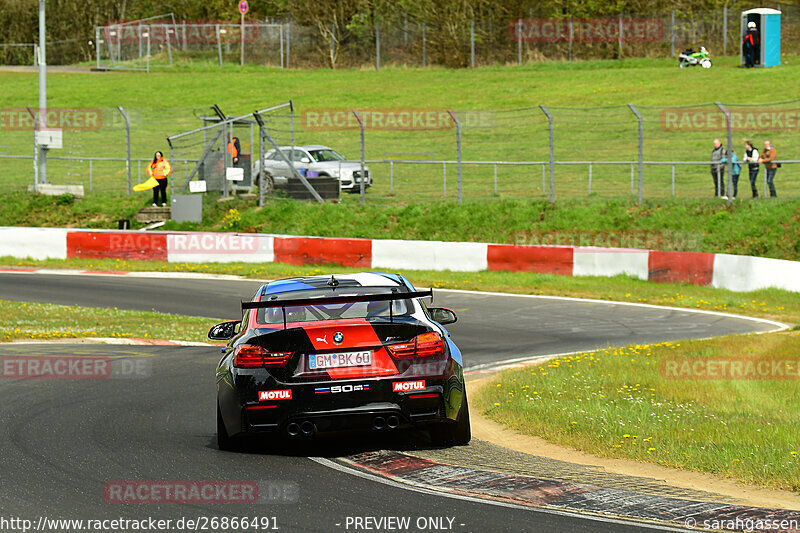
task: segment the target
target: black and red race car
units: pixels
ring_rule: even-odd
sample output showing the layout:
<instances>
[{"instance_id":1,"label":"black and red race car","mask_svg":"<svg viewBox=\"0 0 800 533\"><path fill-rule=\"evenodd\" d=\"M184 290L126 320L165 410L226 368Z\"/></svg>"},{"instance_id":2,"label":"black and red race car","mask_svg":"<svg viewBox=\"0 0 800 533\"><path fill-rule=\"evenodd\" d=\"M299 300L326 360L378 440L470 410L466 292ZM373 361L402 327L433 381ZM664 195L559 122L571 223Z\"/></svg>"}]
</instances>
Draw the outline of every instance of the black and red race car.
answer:
<instances>
[{"instance_id":1,"label":"black and red race car","mask_svg":"<svg viewBox=\"0 0 800 533\"><path fill-rule=\"evenodd\" d=\"M217 395L217 434L219 449L238 449L245 437L270 434L290 438L309 438L321 433L356 430L389 431L412 428L427 428L435 445L464 445L471 439L470 425L461 354L444 326L458 320L451 309L428 307L421 298L432 296L432 291L417 291L402 274L360 273L290 278L274 281L260 287L250 302L243 303L243 320L219 323L209 330L209 339L229 341L216 371Z\"/></svg>"}]
</instances>

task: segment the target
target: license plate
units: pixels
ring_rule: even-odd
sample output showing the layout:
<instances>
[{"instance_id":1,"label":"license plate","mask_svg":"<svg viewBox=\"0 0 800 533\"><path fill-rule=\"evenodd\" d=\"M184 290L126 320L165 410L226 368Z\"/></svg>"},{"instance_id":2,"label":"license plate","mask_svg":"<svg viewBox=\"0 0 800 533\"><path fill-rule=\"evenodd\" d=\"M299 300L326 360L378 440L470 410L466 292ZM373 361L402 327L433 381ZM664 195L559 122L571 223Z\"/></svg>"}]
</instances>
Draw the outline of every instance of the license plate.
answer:
<instances>
[{"instance_id":1,"label":"license plate","mask_svg":"<svg viewBox=\"0 0 800 533\"><path fill-rule=\"evenodd\" d=\"M323 354L309 354L309 368L313 369L340 368L344 367L365 366L371 365L371 351L360 351L358 352L350 352Z\"/></svg>"}]
</instances>

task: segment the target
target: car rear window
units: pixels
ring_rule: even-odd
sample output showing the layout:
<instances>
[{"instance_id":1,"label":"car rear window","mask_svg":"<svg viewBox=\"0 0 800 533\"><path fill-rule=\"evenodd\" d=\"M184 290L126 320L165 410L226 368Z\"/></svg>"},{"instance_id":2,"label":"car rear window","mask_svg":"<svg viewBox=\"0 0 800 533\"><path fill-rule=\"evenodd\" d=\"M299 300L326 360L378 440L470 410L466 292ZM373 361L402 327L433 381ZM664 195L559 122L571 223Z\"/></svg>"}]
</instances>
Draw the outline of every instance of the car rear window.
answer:
<instances>
[{"instance_id":1,"label":"car rear window","mask_svg":"<svg viewBox=\"0 0 800 533\"><path fill-rule=\"evenodd\" d=\"M343 303L328 305L321 304L285 307L286 322L311 322L333 320L365 318L366 319L377 319L385 317L408 315L414 312L413 303L409 300L393 300L391 301L378 301ZM258 310L256 320L259 325L282 324L284 321L283 308L263 308ZM308 296L309 298L327 296L332 295L328 291L321 293L317 291L296 291L286 295L285 299L298 299ZM386 294L387 291L364 290L362 291L349 291L338 295Z\"/></svg>"}]
</instances>

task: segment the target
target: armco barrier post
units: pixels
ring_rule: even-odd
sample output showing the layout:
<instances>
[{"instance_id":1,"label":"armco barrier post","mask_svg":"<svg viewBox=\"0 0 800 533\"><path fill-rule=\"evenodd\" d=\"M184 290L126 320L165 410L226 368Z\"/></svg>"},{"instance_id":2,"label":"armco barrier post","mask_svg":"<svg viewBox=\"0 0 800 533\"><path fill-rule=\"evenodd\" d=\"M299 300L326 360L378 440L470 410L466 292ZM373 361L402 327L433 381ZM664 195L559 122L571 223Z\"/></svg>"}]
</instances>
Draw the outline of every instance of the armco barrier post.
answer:
<instances>
[{"instance_id":1,"label":"armco barrier post","mask_svg":"<svg viewBox=\"0 0 800 533\"><path fill-rule=\"evenodd\" d=\"M360 203L363 204L365 200L365 178L366 180L365 171L365 126L362 118L357 111L353 111L353 113L359 123L360 131Z\"/></svg>"},{"instance_id":2,"label":"armco barrier post","mask_svg":"<svg viewBox=\"0 0 800 533\"><path fill-rule=\"evenodd\" d=\"M638 204L641 204L643 199L643 120L642 116L636 107L632 104L627 104L638 120Z\"/></svg>"},{"instance_id":3,"label":"armco barrier post","mask_svg":"<svg viewBox=\"0 0 800 533\"><path fill-rule=\"evenodd\" d=\"M732 120L730 112L719 102L715 102L715 104L725 116L726 120L727 138L727 145L726 150L728 155L726 167L728 178L727 191L728 201L729 205L733 200L733 182L731 173L732 171Z\"/></svg>"},{"instance_id":4,"label":"armco barrier post","mask_svg":"<svg viewBox=\"0 0 800 533\"><path fill-rule=\"evenodd\" d=\"M462 193L463 189L462 180L462 159L461 136L461 124L455 114L452 110L447 110L450 116L456 125L456 137L457 159L457 169L458 191L458 202L462 203Z\"/></svg>"},{"instance_id":5,"label":"armco barrier post","mask_svg":"<svg viewBox=\"0 0 800 533\"><path fill-rule=\"evenodd\" d=\"M117 106L117 107L125 122L126 132L126 161L127 183L127 195L130 196L132 191L131 186L131 156L130 133L130 126L129 117L122 106Z\"/></svg>"},{"instance_id":6,"label":"armco barrier post","mask_svg":"<svg viewBox=\"0 0 800 533\"><path fill-rule=\"evenodd\" d=\"M544 105L539 105L540 108L548 119L549 139L549 160L550 182L550 197L549 199L550 203L554 203L554 142L553 119L551 114Z\"/></svg>"}]
</instances>

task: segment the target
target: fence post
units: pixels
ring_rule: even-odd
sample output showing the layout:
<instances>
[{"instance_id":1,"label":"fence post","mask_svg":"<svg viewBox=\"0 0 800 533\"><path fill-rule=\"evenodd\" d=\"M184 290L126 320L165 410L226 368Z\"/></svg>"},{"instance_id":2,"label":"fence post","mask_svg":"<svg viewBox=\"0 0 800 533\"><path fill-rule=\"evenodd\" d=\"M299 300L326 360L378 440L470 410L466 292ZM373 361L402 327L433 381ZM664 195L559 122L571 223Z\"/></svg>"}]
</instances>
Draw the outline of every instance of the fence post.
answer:
<instances>
[{"instance_id":1,"label":"fence post","mask_svg":"<svg viewBox=\"0 0 800 533\"><path fill-rule=\"evenodd\" d=\"M125 122L126 134L126 162L127 184L127 195L131 196L131 156L130 133L130 124L128 115L122 106L117 106L117 107Z\"/></svg>"},{"instance_id":2,"label":"fence post","mask_svg":"<svg viewBox=\"0 0 800 533\"><path fill-rule=\"evenodd\" d=\"M494 195L497 196L497 164L495 161L494 166Z\"/></svg>"},{"instance_id":3,"label":"fence post","mask_svg":"<svg viewBox=\"0 0 800 533\"><path fill-rule=\"evenodd\" d=\"M443 197L446 198L447 196L447 181L446 162L443 162Z\"/></svg>"},{"instance_id":4,"label":"fence post","mask_svg":"<svg viewBox=\"0 0 800 533\"><path fill-rule=\"evenodd\" d=\"M394 168L393 163L394 165L394 161L390 161L390 194L393 194L393 186Z\"/></svg>"},{"instance_id":5,"label":"fence post","mask_svg":"<svg viewBox=\"0 0 800 533\"><path fill-rule=\"evenodd\" d=\"M39 163L38 165L39 149L37 133L39 126L39 116L34 112L30 106L26 107L28 112L31 116L33 120L34 124L34 133L33 137L34 147L34 192L38 192L39 178Z\"/></svg>"},{"instance_id":6,"label":"fence post","mask_svg":"<svg viewBox=\"0 0 800 533\"><path fill-rule=\"evenodd\" d=\"M539 105L540 108L548 119L549 139L549 160L550 182L550 203L554 203L554 141L553 122L553 118L551 114L544 105Z\"/></svg>"},{"instance_id":7,"label":"fence post","mask_svg":"<svg viewBox=\"0 0 800 533\"><path fill-rule=\"evenodd\" d=\"M619 59L622 59L623 37L623 16L621 12L619 13L618 34Z\"/></svg>"},{"instance_id":8,"label":"fence post","mask_svg":"<svg viewBox=\"0 0 800 533\"><path fill-rule=\"evenodd\" d=\"M470 25L470 48L471 68L475 69L475 24L474 20L471 20Z\"/></svg>"},{"instance_id":9,"label":"fence post","mask_svg":"<svg viewBox=\"0 0 800 533\"><path fill-rule=\"evenodd\" d=\"M574 29L572 17L570 17L569 20L569 61L571 62L573 59L573 47L574 33Z\"/></svg>"},{"instance_id":10,"label":"fence post","mask_svg":"<svg viewBox=\"0 0 800 533\"><path fill-rule=\"evenodd\" d=\"M727 140L727 146L726 150L728 154L726 168L728 175L727 194L729 205L733 200L733 185L731 172L732 170L732 158L731 154L732 146L732 120L730 111L725 108L721 102L715 102L715 105L722 111L726 118Z\"/></svg>"},{"instance_id":11,"label":"fence post","mask_svg":"<svg viewBox=\"0 0 800 533\"><path fill-rule=\"evenodd\" d=\"M381 54L380 49L380 25L376 23L375 32L376 56L376 70L380 70L380 58Z\"/></svg>"},{"instance_id":12,"label":"fence post","mask_svg":"<svg viewBox=\"0 0 800 533\"><path fill-rule=\"evenodd\" d=\"M166 37L169 63L171 66L173 63L170 34L171 32L172 34L173 30L172 28L168 28L164 25L164 32Z\"/></svg>"},{"instance_id":13,"label":"fence post","mask_svg":"<svg viewBox=\"0 0 800 533\"><path fill-rule=\"evenodd\" d=\"M521 29L522 27L522 23L521 19L519 19L516 26L517 32L517 45L518 65L522 65L522 33Z\"/></svg>"},{"instance_id":14,"label":"fence post","mask_svg":"<svg viewBox=\"0 0 800 533\"><path fill-rule=\"evenodd\" d=\"M149 75L150 69L150 65L151 43L151 28L147 25L147 32L143 35L147 38L146 51L146 71Z\"/></svg>"},{"instance_id":15,"label":"fence post","mask_svg":"<svg viewBox=\"0 0 800 533\"><path fill-rule=\"evenodd\" d=\"M627 104L638 120L638 204L641 204L643 199L643 118L637 108L632 104Z\"/></svg>"},{"instance_id":16,"label":"fence post","mask_svg":"<svg viewBox=\"0 0 800 533\"><path fill-rule=\"evenodd\" d=\"M728 25L728 10L727 5L723 5L723 55L727 55Z\"/></svg>"},{"instance_id":17,"label":"fence post","mask_svg":"<svg viewBox=\"0 0 800 533\"><path fill-rule=\"evenodd\" d=\"M287 19L286 30L286 69L290 69L291 45L291 18Z\"/></svg>"},{"instance_id":18,"label":"fence post","mask_svg":"<svg viewBox=\"0 0 800 533\"><path fill-rule=\"evenodd\" d=\"M675 50L676 32L675 9L672 9L671 14L671 55L674 59L675 55Z\"/></svg>"},{"instance_id":19,"label":"fence post","mask_svg":"<svg viewBox=\"0 0 800 533\"><path fill-rule=\"evenodd\" d=\"M462 160L461 137L461 124L455 114L452 110L447 110L450 116L456 125L456 139L457 157L458 203L462 203L462 193L463 189L462 182Z\"/></svg>"},{"instance_id":20,"label":"fence post","mask_svg":"<svg viewBox=\"0 0 800 533\"><path fill-rule=\"evenodd\" d=\"M426 45L426 23L423 22L422 27L422 66L425 67L427 66Z\"/></svg>"},{"instance_id":21,"label":"fence post","mask_svg":"<svg viewBox=\"0 0 800 533\"><path fill-rule=\"evenodd\" d=\"M592 162L589 162L589 166L588 185L588 195L591 195L592 191L592 173L593 167Z\"/></svg>"},{"instance_id":22,"label":"fence post","mask_svg":"<svg viewBox=\"0 0 800 533\"><path fill-rule=\"evenodd\" d=\"M282 23L279 27L279 33L280 55L280 66L282 69L285 68L284 59L284 26Z\"/></svg>"},{"instance_id":23,"label":"fence post","mask_svg":"<svg viewBox=\"0 0 800 533\"><path fill-rule=\"evenodd\" d=\"M215 29L217 41L218 51L218 56L219 66L222 67L223 60L222 59L222 52L221 41L219 24L215 24Z\"/></svg>"},{"instance_id":24,"label":"fence post","mask_svg":"<svg viewBox=\"0 0 800 533\"><path fill-rule=\"evenodd\" d=\"M95 42L96 64L96 68L99 69L100 67L100 28L96 26L95 31Z\"/></svg>"},{"instance_id":25,"label":"fence post","mask_svg":"<svg viewBox=\"0 0 800 533\"><path fill-rule=\"evenodd\" d=\"M363 119L357 111L352 111L359 124L360 130L360 187L359 185L360 193L360 204L363 204L365 200L365 182L366 178L365 171L365 127Z\"/></svg>"},{"instance_id":26,"label":"fence post","mask_svg":"<svg viewBox=\"0 0 800 533\"><path fill-rule=\"evenodd\" d=\"M672 194L673 198L675 195L675 165L673 162L672 167L672 183L671 181L672 187Z\"/></svg>"}]
</instances>

